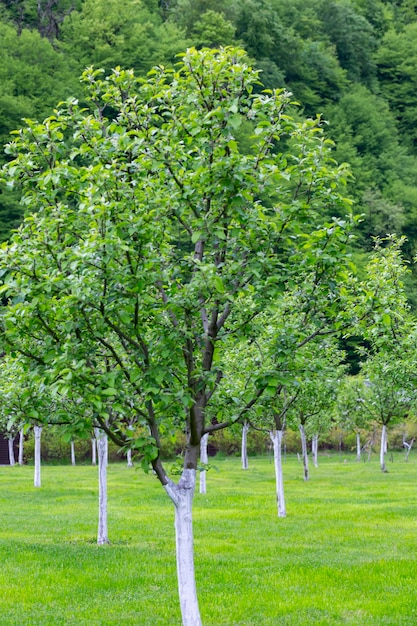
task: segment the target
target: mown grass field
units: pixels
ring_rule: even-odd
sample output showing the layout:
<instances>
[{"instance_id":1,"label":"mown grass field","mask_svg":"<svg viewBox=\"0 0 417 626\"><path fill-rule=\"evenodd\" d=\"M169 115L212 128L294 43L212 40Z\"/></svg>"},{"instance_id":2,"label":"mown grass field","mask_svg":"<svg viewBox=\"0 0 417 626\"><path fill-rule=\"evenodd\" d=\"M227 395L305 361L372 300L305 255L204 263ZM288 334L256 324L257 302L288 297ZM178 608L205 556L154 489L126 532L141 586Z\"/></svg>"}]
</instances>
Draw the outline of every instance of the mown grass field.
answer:
<instances>
[{"instance_id":1,"label":"mown grass field","mask_svg":"<svg viewBox=\"0 0 417 626\"><path fill-rule=\"evenodd\" d=\"M238 458L212 461L216 468L208 473L208 495L195 497L195 557L200 606L204 626L330 625L411 626L417 625L417 454L407 463L397 454L387 474L380 473L376 456L368 465L347 457L319 457L320 468L311 468L311 480L305 484L297 458L288 457L284 469L288 518L277 519L273 465L270 458L250 459L250 470L242 472ZM97 518L97 469L89 466L65 467L48 466L42 468L42 488L33 489L33 467L0 467L0 626L91 626L96 625L179 626L181 622L176 590L175 549L172 505L154 477L118 464L109 466L109 532L112 544L101 547L95 545Z\"/></svg>"}]
</instances>

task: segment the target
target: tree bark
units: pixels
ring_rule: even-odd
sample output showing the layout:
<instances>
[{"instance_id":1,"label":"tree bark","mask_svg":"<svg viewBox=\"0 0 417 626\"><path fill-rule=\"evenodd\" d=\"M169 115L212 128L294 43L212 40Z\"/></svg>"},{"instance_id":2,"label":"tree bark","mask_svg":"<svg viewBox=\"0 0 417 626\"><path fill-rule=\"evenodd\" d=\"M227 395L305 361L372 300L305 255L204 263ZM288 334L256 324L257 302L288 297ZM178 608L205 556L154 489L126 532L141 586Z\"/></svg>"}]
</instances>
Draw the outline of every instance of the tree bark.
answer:
<instances>
[{"instance_id":1,"label":"tree bark","mask_svg":"<svg viewBox=\"0 0 417 626\"><path fill-rule=\"evenodd\" d=\"M183 626L202 626L197 597L194 568L193 530L192 521L192 505L196 479L196 471L192 469L184 469L178 485L168 478L164 488L174 504L175 510L175 521L177 568L179 595Z\"/></svg>"},{"instance_id":2,"label":"tree bark","mask_svg":"<svg viewBox=\"0 0 417 626\"><path fill-rule=\"evenodd\" d=\"M283 479L282 462L282 448L283 430L276 430L274 431L270 431L269 435L273 444L275 473L276 479L276 492L278 513L278 517L286 517L286 510Z\"/></svg>"},{"instance_id":3,"label":"tree bark","mask_svg":"<svg viewBox=\"0 0 417 626\"><path fill-rule=\"evenodd\" d=\"M384 423L382 426L381 436L380 457L380 465L381 469L383 472L387 472L385 461L385 455L387 448L387 435L386 426Z\"/></svg>"},{"instance_id":4,"label":"tree bark","mask_svg":"<svg viewBox=\"0 0 417 626\"><path fill-rule=\"evenodd\" d=\"M74 441L71 441L71 462L72 466L74 466L76 465L75 454L75 450Z\"/></svg>"},{"instance_id":5,"label":"tree bark","mask_svg":"<svg viewBox=\"0 0 417 626\"><path fill-rule=\"evenodd\" d=\"M207 465L208 461L208 453L207 449L208 445L208 438L209 436L207 432L201 439L200 444L200 460L201 464ZM207 490L206 479L206 475L207 473L205 469L200 470L199 487L200 494L206 494Z\"/></svg>"},{"instance_id":6,"label":"tree bark","mask_svg":"<svg viewBox=\"0 0 417 626\"><path fill-rule=\"evenodd\" d=\"M108 534L107 511L107 476L108 454L108 439L106 434L98 429L96 429L96 435L98 458L99 486L99 513L98 526L97 545L109 544Z\"/></svg>"},{"instance_id":7,"label":"tree bark","mask_svg":"<svg viewBox=\"0 0 417 626\"><path fill-rule=\"evenodd\" d=\"M304 480L307 481L309 480L308 453L307 450L307 441L306 436L305 429L303 424L299 424L299 429L301 437L302 451L303 466L304 472Z\"/></svg>"},{"instance_id":8,"label":"tree bark","mask_svg":"<svg viewBox=\"0 0 417 626\"><path fill-rule=\"evenodd\" d=\"M35 440L34 453L34 487L41 487L41 439L42 427L35 424L34 429L34 436Z\"/></svg>"},{"instance_id":9,"label":"tree bark","mask_svg":"<svg viewBox=\"0 0 417 626\"><path fill-rule=\"evenodd\" d=\"M247 421L245 421L242 428L242 440L241 451L242 469L246 470L248 467L247 440L247 434L249 429L249 425Z\"/></svg>"},{"instance_id":10,"label":"tree bark","mask_svg":"<svg viewBox=\"0 0 417 626\"><path fill-rule=\"evenodd\" d=\"M22 427L19 432L19 448L18 461L19 465L23 465L24 461L24 432Z\"/></svg>"},{"instance_id":11,"label":"tree bark","mask_svg":"<svg viewBox=\"0 0 417 626\"><path fill-rule=\"evenodd\" d=\"M14 437L9 437L8 440L9 463L11 467L15 465L14 445Z\"/></svg>"},{"instance_id":12,"label":"tree bark","mask_svg":"<svg viewBox=\"0 0 417 626\"><path fill-rule=\"evenodd\" d=\"M132 467L133 467L132 457L132 453L131 449L128 449L127 452L127 467L131 468Z\"/></svg>"}]
</instances>

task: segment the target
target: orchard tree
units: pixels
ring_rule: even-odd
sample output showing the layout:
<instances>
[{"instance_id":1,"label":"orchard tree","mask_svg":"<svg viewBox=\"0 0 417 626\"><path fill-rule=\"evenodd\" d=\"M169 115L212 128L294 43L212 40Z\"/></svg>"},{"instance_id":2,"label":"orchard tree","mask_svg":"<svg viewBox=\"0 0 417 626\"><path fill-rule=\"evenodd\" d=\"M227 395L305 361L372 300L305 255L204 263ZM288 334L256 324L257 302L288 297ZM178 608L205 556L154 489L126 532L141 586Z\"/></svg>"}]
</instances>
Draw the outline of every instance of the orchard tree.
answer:
<instances>
[{"instance_id":1,"label":"orchard tree","mask_svg":"<svg viewBox=\"0 0 417 626\"><path fill-rule=\"evenodd\" d=\"M382 307L374 312L373 318L365 325L362 321L358 326L362 333L365 343L360 349L362 360L361 374L363 378L363 383L359 392L359 400L362 406L381 427L380 465L382 471L386 471L385 458L388 425L395 421L402 421L416 401L416 389L413 382L416 368L417 344L415 319L411 316L403 282L407 271L401 253L401 246L404 242L404 238L397 239L394 235L383 240L377 240L376 248L380 261L379 266L373 266L373 281L379 281L385 275L385 288L379 295ZM376 261L376 256L370 264Z\"/></svg>"},{"instance_id":2,"label":"orchard tree","mask_svg":"<svg viewBox=\"0 0 417 626\"><path fill-rule=\"evenodd\" d=\"M394 423L403 422L408 415L417 398L415 386L412 382L415 374L416 337L414 333L407 336L403 342L396 346L392 346L388 351L380 350L374 354L369 355L361 370L364 377L363 385L358 398L364 409L373 420L381 426L380 457L380 466L382 471L386 472L385 456L387 447L387 430L390 424Z\"/></svg>"},{"instance_id":3,"label":"orchard tree","mask_svg":"<svg viewBox=\"0 0 417 626\"><path fill-rule=\"evenodd\" d=\"M83 76L88 108L81 108L76 101L63 102L43 124L29 121L8 148L11 161L3 173L9 185L21 187L23 203L31 212L9 244L2 247L0 265L4 283L1 291L10 303L1 313L3 344L11 354L20 354L31 373L52 394L77 394L90 409L84 420L91 426L91 417L119 445L132 445L142 456L145 467L150 464L175 507L179 593L184 625L201 624L194 577L192 519L192 504L202 436L230 425L230 419L214 420L209 411L220 393L233 393L221 369L230 349L255 343L263 325L254 322L263 313L275 310L287 291L293 292L301 274L309 274L308 299L327 298L335 309L345 298L340 286L346 278L345 257L352 219L323 219L323 215L349 215L351 206L339 191L347 172L332 161L329 142L323 138L320 120L296 121L291 114L291 95L281 90L260 93L258 74L250 68L244 52L233 48L219 51L190 49L174 71L156 66L145 81L118 67L104 80L100 71L87 70ZM160 457L161 438L170 430L186 431L182 473L177 484L168 475ZM271 370L258 375L256 358L251 365L255 384L248 387L241 416L259 401L271 381L277 383ZM324 332L325 316L317 315L312 337ZM132 413L143 427L138 436L128 427Z\"/></svg>"},{"instance_id":4,"label":"orchard tree","mask_svg":"<svg viewBox=\"0 0 417 626\"><path fill-rule=\"evenodd\" d=\"M345 376L342 380L338 390L336 405L336 420L338 425L342 430L355 433L356 443L356 460L361 461L362 448L361 434L368 425L371 418L370 414L365 410L362 404L359 400L361 396L360 390L363 388L363 377L359 376Z\"/></svg>"},{"instance_id":5,"label":"orchard tree","mask_svg":"<svg viewBox=\"0 0 417 626\"><path fill-rule=\"evenodd\" d=\"M305 481L309 480L308 454L307 445L308 437L312 438L312 446L314 461L317 466L317 450L319 433L330 429L331 420L338 387L343 371L341 364L343 354L330 342L323 342L314 355L314 344L311 352L304 357L306 362L303 369L300 373L297 381L298 391L296 399L289 409L287 417L291 426L297 427L300 433L302 449L303 475Z\"/></svg>"}]
</instances>

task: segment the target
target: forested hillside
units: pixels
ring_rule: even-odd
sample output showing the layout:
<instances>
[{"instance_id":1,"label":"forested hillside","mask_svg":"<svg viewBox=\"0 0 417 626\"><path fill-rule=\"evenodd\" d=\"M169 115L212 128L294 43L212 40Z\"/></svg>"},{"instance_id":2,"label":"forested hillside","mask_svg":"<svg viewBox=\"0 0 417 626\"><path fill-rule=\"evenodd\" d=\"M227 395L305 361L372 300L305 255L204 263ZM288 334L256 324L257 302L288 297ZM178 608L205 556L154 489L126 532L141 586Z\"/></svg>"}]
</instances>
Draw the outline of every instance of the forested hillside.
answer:
<instances>
[{"instance_id":1,"label":"forested hillside","mask_svg":"<svg viewBox=\"0 0 417 626\"><path fill-rule=\"evenodd\" d=\"M338 162L350 162L353 175L348 192L355 201L356 212L365 214L356 243L358 258L372 248L372 236L395 232L407 235L407 256L412 260L417 243L417 1L410 0L123 0L2 0L0 7L0 139L3 145L9 140L9 133L20 126L24 117L40 119L49 114L59 100L80 94L79 77L85 66L103 67L107 71L116 66L131 67L139 74L144 74L155 64L170 65L176 61L176 55L190 46L242 45L261 71L264 87L287 87L301 105L304 114L310 116L323 115L329 137L336 141L335 157ZM0 197L0 239L5 240L20 220L21 212L16 196L4 188ZM409 278L409 298L417 304L416 280Z\"/></svg>"}]
</instances>

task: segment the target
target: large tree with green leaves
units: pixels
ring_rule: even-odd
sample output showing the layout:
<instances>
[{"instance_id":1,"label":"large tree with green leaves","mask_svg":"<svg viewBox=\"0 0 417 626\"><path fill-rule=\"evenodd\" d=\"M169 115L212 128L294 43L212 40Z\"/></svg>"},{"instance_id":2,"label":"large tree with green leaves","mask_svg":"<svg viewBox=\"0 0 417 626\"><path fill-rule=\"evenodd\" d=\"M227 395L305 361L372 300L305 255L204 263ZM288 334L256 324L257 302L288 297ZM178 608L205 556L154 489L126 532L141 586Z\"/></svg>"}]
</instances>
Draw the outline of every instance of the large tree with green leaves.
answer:
<instances>
[{"instance_id":1,"label":"large tree with green leaves","mask_svg":"<svg viewBox=\"0 0 417 626\"><path fill-rule=\"evenodd\" d=\"M291 115L289 94L279 91L260 93L259 79L243 52L234 48L216 51L190 49L174 72L157 66L145 80L117 67L105 80L100 71L87 70L83 77L88 108L81 108L75 100L61 104L45 123L29 122L7 149L12 160L3 173L9 184L21 187L24 205L32 212L1 253L2 292L9 302L1 314L3 345L11 353L27 361L27 375L46 387L51 396L77 394L90 409L85 418L90 426L92 418L118 445L133 445L152 468L175 506L179 588L183 619L185 625L200 625L193 566L192 504L201 437L233 422L229 415L221 424L209 411L219 393L230 393L221 368L230 349L255 343L262 328L257 316L274 310L286 292L295 294L301 274L309 277L301 303L328 298L331 313L346 299L341 289L346 277L345 258L351 220L323 216L349 214L350 205L338 189L345 179L345 169L336 167L318 120L296 121ZM173 429L186 431L183 467L178 484L169 477L160 456L161 439ZM257 373L257 358L252 362L253 381L239 414L254 406L270 384L279 384L272 371ZM318 315L310 339L327 328L324 316ZM130 427L132 413L143 428L136 438Z\"/></svg>"}]
</instances>

